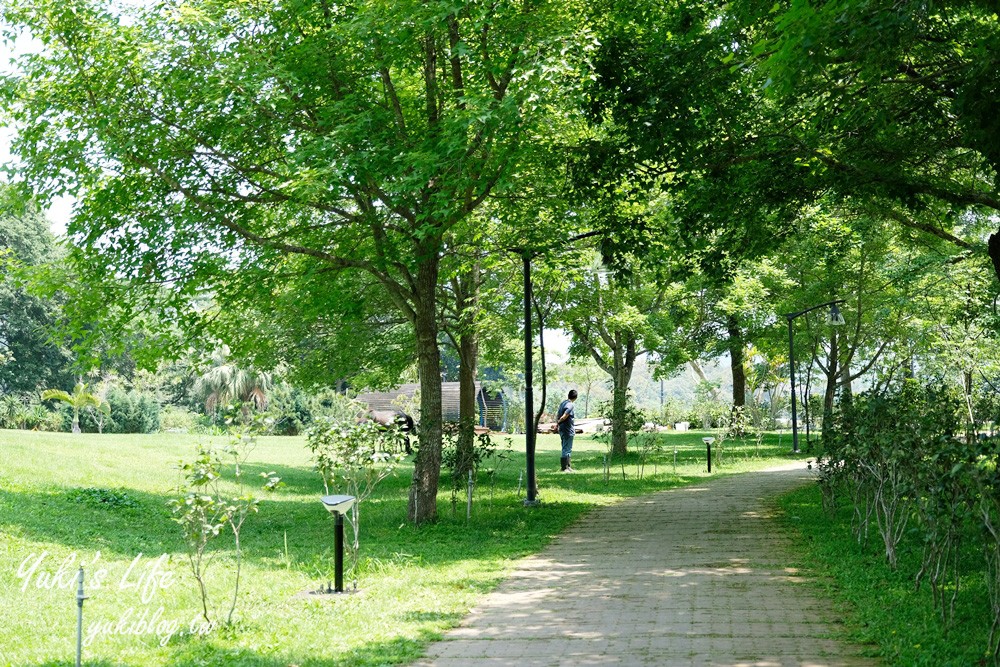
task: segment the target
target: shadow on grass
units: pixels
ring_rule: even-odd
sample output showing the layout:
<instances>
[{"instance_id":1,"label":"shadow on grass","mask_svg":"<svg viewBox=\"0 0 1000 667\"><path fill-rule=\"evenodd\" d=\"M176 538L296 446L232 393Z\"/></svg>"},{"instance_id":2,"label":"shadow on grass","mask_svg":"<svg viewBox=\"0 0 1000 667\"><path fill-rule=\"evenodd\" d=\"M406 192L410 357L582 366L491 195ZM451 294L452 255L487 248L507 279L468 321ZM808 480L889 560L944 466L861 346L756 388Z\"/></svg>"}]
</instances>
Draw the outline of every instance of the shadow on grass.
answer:
<instances>
[{"instance_id":1,"label":"shadow on grass","mask_svg":"<svg viewBox=\"0 0 1000 667\"><path fill-rule=\"evenodd\" d=\"M33 667L75 667L76 663L75 658L66 660L48 661L41 663L36 663ZM104 660L94 661L83 659L81 663L83 667L120 667L120 663Z\"/></svg>"},{"instance_id":2,"label":"shadow on grass","mask_svg":"<svg viewBox=\"0 0 1000 667\"><path fill-rule=\"evenodd\" d=\"M452 481L446 471L441 477L437 524L415 527L407 522L407 494L410 483L410 463L405 464L394 477L387 478L361 508L362 557L402 565L417 561L433 565L471 558L515 558L538 548L603 497L621 497L641 495L706 479L686 467L703 459L703 452L692 448L678 451L678 470L674 473L672 444L653 457L631 452L624 458L626 480L621 478L621 459L612 459L607 479L604 472L604 453L590 449L573 458L576 474L559 473L559 451L540 451L537 462L540 508L524 508L523 457L516 455L492 484L482 474L475 490L472 521L465 521L465 483L460 484L452 504ZM15 492L0 490L0 529L35 542L52 542L77 550L101 550L106 557L134 558L139 552L148 555L184 553L186 545L166 503L176 494L152 492L130 488L110 489L110 499L80 493L79 489L48 487ZM334 523L319 501L323 491L318 475L308 467L273 465L255 461L246 472L250 476L273 471L283 478L286 486L262 501L258 513L248 518L241 535L247 561L263 568L286 566L312 577L318 562L331 553ZM232 538L227 533L218 538L212 548L230 549Z\"/></svg>"},{"instance_id":3,"label":"shadow on grass","mask_svg":"<svg viewBox=\"0 0 1000 667\"><path fill-rule=\"evenodd\" d=\"M53 542L77 549L100 550L109 555L133 556L137 553L168 553L183 550L183 542L179 528L171 519L171 514L167 504L168 496L128 488L114 490L131 505L105 504L76 496L77 489L63 489L47 491L0 491L0 530L37 542Z\"/></svg>"},{"instance_id":4,"label":"shadow on grass","mask_svg":"<svg viewBox=\"0 0 1000 667\"><path fill-rule=\"evenodd\" d=\"M433 566L470 558L519 556L538 544L533 534L553 534L568 523L567 515L576 516L590 506L586 503L559 503L540 512L525 508L513 492L497 494L492 503L480 498L476 502L473 522L465 523L464 500L454 515L444 491L439 502L439 522L417 528L406 522L406 491L408 480L396 480L362 506L362 555L368 558L405 564L416 560ZM11 492L0 490L0 531L35 542L59 544L77 551L101 551L105 559L132 559L137 555L182 554L186 549L181 530L173 520L167 503L172 494L157 494L126 488L112 490L124 504L106 504L78 494L79 489L66 489ZM332 555L334 523L315 495L316 500L297 498L261 501L260 511L247 519L241 534L246 562L265 568L285 567L279 558L287 552L293 569L312 576L317 560ZM214 542L213 549L231 549L232 537L225 532Z\"/></svg>"},{"instance_id":5,"label":"shadow on grass","mask_svg":"<svg viewBox=\"0 0 1000 667\"><path fill-rule=\"evenodd\" d=\"M190 667L194 665L224 665L231 667L360 667L411 663L421 657L428 643L441 637L436 632L421 631L416 639L399 638L385 641L367 643L363 646L345 651L337 655L311 655L298 653L280 652L270 655L247 649L225 647L207 640L199 640L190 643L172 657L166 664L172 667ZM96 663L94 667L104 667L104 663ZM66 663L57 663L61 667Z\"/></svg>"},{"instance_id":6,"label":"shadow on grass","mask_svg":"<svg viewBox=\"0 0 1000 667\"><path fill-rule=\"evenodd\" d=\"M400 638L381 642L372 642L334 656L328 655L320 656L281 652L270 655L248 649L224 646L207 639L196 639L182 643L165 664L171 667L191 667L195 665L204 665L234 667L356 667L410 663L421 657L428 643L439 638L439 633L423 631L417 639ZM133 662L83 659L83 667L121 667L128 666L141 667L143 663ZM76 664L74 659L26 664L22 667L72 667Z\"/></svg>"}]
</instances>

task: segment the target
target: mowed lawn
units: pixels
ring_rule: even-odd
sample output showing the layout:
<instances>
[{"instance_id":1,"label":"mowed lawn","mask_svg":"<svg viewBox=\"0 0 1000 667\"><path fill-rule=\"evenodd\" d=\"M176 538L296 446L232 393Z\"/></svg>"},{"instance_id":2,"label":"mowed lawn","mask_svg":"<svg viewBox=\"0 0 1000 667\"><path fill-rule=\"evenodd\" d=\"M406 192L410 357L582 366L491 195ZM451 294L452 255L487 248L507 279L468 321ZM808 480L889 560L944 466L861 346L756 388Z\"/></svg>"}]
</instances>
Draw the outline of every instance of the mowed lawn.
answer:
<instances>
[{"instance_id":1,"label":"mowed lawn","mask_svg":"<svg viewBox=\"0 0 1000 667\"><path fill-rule=\"evenodd\" d=\"M248 518L242 533L244 560L239 601L232 626L206 627L179 526L172 521L167 501L178 496L178 460L192 459L199 443L227 444L229 438L177 434L102 436L0 431L0 666L74 665L76 640L76 572L81 562L86 566L88 598L84 607L85 665L214 665L311 666L400 664L419 658L425 645L459 622L480 597L497 585L516 559L539 550L556 534L595 505L696 481L707 474L700 432L663 434L658 449L634 454L604 470L605 444L578 436L574 456L575 475L558 473L558 436L538 436L539 507L523 507L523 436L509 437L515 455L491 480L482 473L475 489L472 518L467 522L464 483L454 505L449 475L442 474L438 523L416 528L406 522L406 501L412 467L410 460L361 508L361 560L355 593L333 596L309 594L333 577L333 520L318 500L324 489L310 462L303 437L262 437L250 458L249 476L255 485L258 472L277 472L285 486L263 498L259 513ZM789 457L790 438L770 435L763 446L727 444L724 460L713 465L713 475L764 468ZM208 578L216 618L225 619L232 590L232 538L225 534L216 541ZM502 448L509 438L500 434L496 439Z\"/></svg>"}]
</instances>

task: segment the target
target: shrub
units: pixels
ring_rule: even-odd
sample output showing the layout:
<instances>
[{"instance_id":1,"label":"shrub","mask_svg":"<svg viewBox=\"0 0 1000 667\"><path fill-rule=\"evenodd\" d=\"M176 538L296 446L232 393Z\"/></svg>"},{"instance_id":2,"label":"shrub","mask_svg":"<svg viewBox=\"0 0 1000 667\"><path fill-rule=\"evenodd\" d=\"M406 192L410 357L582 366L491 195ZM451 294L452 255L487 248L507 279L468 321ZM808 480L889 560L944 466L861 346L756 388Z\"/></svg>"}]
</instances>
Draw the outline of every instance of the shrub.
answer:
<instances>
[{"instance_id":1,"label":"shrub","mask_svg":"<svg viewBox=\"0 0 1000 667\"><path fill-rule=\"evenodd\" d=\"M175 405L164 405L160 412L160 430L167 432L176 432L189 433L196 432L200 429L199 415L184 407Z\"/></svg>"},{"instance_id":2,"label":"shrub","mask_svg":"<svg viewBox=\"0 0 1000 667\"><path fill-rule=\"evenodd\" d=\"M0 428L38 430L58 430L62 420L60 415L57 425L53 425L53 412L47 409L39 400L37 394L8 394L0 397Z\"/></svg>"},{"instance_id":3,"label":"shrub","mask_svg":"<svg viewBox=\"0 0 1000 667\"><path fill-rule=\"evenodd\" d=\"M300 390L283 384L274 386L269 396L267 415L273 421L272 432L276 435L297 435L303 432L313 421L319 408L319 402Z\"/></svg>"},{"instance_id":4,"label":"shrub","mask_svg":"<svg viewBox=\"0 0 1000 667\"><path fill-rule=\"evenodd\" d=\"M985 575L994 620L988 647L995 663L1000 655L1000 469L1000 437L968 437L976 431L965 419L968 415L963 397L956 390L936 385L922 386L909 379L899 389L881 394L867 393L841 405L825 443L826 453L818 465L825 506L836 506L843 497L850 497L854 514L853 529L862 545L871 526L879 533L888 565L897 568L897 545L908 530L921 536L923 557L915 577L917 585L927 579L931 584L934 601L946 626L955 619L955 606L962 577L974 572ZM962 552L984 554L978 564L963 562ZM974 548L967 551L962 545L967 543Z\"/></svg>"},{"instance_id":5,"label":"shrub","mask_svg":"<svg viewBox=\"0 0 1000 667\"><path fill-rule=\"evenodd\" d=\"M105 399L110 406L110 414L102 415L92 410L83 410L80 415L80 426L82 431L92 433L154 433L160 431L160 404L150 393L114 388L108 392ZM69 430L72 420L72 410L65 406L61 411L63 418L63 430Z\"/></svg>"},{"instance_id":6,"label":"shrub","mask_svg":"<svg viewBox=\"0 0 1000 667\"><path fill-rule=\"evenodd\" d=\"M353 528L353 538L348 548L352 571L356 577L360 542L360 507L382 480L393 474L403 455L398 453L402 448L403 435L395 426L385 427L371 421L355 421L349 402L342 402L341 407L345 409L339 419L327 417L319 419L310 429L307 435L307 447L311 451L317 472L322 476L325 493L329 494L332 488L357 499L345 517Z\"/></svg>"}]
</instances>

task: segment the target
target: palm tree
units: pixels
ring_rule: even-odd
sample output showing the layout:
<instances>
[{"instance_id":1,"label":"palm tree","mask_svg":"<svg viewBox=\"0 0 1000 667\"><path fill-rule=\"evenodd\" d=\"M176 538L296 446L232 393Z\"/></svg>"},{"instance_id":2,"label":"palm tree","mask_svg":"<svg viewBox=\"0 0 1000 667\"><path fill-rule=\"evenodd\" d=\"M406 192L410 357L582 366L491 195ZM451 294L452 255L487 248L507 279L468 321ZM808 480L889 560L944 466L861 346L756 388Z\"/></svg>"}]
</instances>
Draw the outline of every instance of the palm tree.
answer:
<instances>
[{"instance_id":1,"label":"palm tree","mask_svg":"<svg viewBox=\"0 0 1000 667\"><path fill-rule=\"evenodd\" d=\"M205 413L212 413L221 406L237 400L241 403L241 411L244 419L248 420L250 407L263 411L267 406L267 393L272 387L271 373L249 368L242 368L226 360L226 349L213 355L213 362L217 364L198 379L194 387L195 393L205 396Z\"/></svg>"},{"instance_id":2,"label":"palm tree","mask_svg":"<svg viewBox=\"0 0 1000 667\"><path fill-rule=\"evenodd\" d=\"M62 390L48 389L41 392L41 400L56 400L67 403L73 410L72 433L76 434L81 433L79 418L80 411L86 408L100 409L104 401L99 397L88 391L85 383L79 382L75 386L72 395Z\"/></svg>"}]
</instances>

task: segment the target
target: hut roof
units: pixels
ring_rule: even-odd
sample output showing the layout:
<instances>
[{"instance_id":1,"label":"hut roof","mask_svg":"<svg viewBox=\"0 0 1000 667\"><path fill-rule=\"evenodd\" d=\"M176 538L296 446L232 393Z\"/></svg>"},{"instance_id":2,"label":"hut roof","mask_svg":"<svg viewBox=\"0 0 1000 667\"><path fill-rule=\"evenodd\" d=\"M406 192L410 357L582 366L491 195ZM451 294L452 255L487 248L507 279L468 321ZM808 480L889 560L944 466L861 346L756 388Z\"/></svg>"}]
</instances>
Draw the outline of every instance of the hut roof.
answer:
<instances>
[{"instance_id":1,"label":"hut roof","mask_svg":"<svg viewBox=\"0 0 1000 667\"><path fill-rule=\"evenodd\" d=\"M402 385L393 390L382 392L369 392L358 395L357 400L368 405L371 410L399 410L398 400L401 396L411 400L419 388L419 384L411 383ZM442 417L447 421L457 421L459 417L460 382L443 382L442 387ZM476 382L475 387L477 399L482 391L482 382Z\"/></svg>"}]
</instances>

